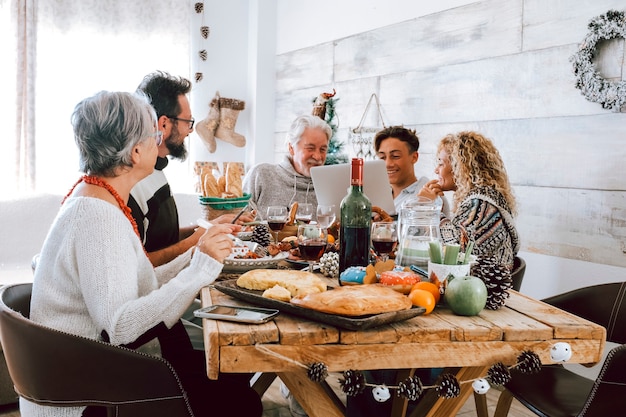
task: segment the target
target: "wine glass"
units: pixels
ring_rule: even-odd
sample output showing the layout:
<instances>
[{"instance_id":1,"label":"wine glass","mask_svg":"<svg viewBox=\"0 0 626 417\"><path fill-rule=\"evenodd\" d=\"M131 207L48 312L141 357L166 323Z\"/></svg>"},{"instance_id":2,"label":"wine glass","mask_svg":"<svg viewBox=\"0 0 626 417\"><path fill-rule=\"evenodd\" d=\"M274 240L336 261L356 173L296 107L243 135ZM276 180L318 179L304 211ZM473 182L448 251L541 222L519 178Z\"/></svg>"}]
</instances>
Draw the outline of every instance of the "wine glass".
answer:
<instances>
[{"instance_id":1,"label":"wine glass","mask_svg":"<svg viewBox=\"0 0 626 417\"><path fill-rule=\"evenodd\" d=\"M330 227L334 223L336 219L335 210L335 205L318 205L316 213L317 222L321 227L326 228Z\"/></svg>"},{"instance_id":2,"label":"wine glass","mask_svg":"<svg viewBox=\"0 0 626 417\"><path fill-rule=\"evenodd\" d=\"M327 229L317 224L303 224L298 227L297 235L300 258L308 262L309 264L309 272L313 273L313 267L315 262L319 261L326 248L327 242Z\"/></svg>"},{"instance_id":3,"label":"wine glass","mask_svg":"<svg viewBox=\"0 0 626 417\"><path fill-rule=\"evenodd\" d=\"M307 224L310 223L313 217L313 204L307 203L299 203L296 213L296 221Z\"/></svg>"},{"instance_id":4,"label":"wine glass","mask_svg":"<svg viewBox=\"0 0 626 417\"><path fill-rule=\"evenodd\" d=\"M397 227L395 222L373 222L371 230L371 240L375 251L381 258L383 262L387 261L390 253L394 250L398 242L397 233Z\"/></svg>"},{"instance_id":5,"label":"wine glass","mask_svg":"<svg viewBox=\"0 0 626 417\"><path fill-rule=\"evenodd\" d=\"M288 213L287 208L283 206L269 206L267 209L267 218L268 226L274 233L274 238L276 243L278 243L278 235L279 231L283 229L287 221Z\"/></svg>"}]
</instances>

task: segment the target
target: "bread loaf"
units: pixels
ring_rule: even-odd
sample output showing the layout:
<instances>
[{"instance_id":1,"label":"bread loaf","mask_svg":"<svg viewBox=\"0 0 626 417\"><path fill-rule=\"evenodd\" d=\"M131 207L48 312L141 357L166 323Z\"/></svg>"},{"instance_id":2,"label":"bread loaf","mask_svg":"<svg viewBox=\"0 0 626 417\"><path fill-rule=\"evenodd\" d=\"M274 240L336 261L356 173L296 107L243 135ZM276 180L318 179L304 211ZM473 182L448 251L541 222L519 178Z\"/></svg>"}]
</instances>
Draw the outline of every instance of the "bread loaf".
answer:
<instances>
[{"instance_id":1,"label":"bread loaf","mask_svg":"<svg viewBox=\"0 0 626 417\"><path fill-rule=\"evenodd\" d=\"M292 296L303 295L326 291L326 284L314 274L304 271L267 269L255 269L246 272L239 277L237 281L237 286L247 289L264 291L277 285L286 288L290 292Z\"/></svg>"},{"instance_id":2,"label":"bread loaf","mask_svg":"<svg viewBox=\"0 0 626 417\"><path fill-rule=\"evenodd\" d=\"M225 176L226 178L225 188L225 192L236 197L240 197L243 195L242 184L242 174L243 174L240 170L238 163L228 163Z\"/></svg>"},{"instance_id":3,"label":"bread loaf","mask_svg":"<svg viewBox=\"0 0 626 417\"><path fill-rule=\"evenodd\" d=\"M406 310L411 308L412 304L408 297L390 288L382 286L378 284L365 284L363 285L342 286L322 293L316 293L293 297L290 302L301 307L308 308L326 313L348 316L359 316L376 314Z\"/></svg>"}]
</instances>

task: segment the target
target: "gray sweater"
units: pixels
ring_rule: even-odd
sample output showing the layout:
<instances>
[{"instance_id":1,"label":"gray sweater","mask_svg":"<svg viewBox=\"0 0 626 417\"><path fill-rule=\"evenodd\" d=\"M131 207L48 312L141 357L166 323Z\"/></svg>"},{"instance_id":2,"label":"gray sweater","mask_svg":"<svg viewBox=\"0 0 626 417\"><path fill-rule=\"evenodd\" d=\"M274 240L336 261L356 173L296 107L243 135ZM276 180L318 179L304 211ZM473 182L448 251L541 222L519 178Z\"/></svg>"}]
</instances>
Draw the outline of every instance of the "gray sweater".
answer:
<instances>
[{"instance_id":1,"label":"gray sweater","mask_svg":"<svg viewBox=\"0 0 626 417\"><path fill-rule=\"evenodd\" d=\"M317 207L317 200L311 178L302 175L296 172L292 164L290 156L285 156L283 160L278 164L262 163L253 167L246 175L243 184L243 192L251 194L251 199L257 206L261 217L265 219L268 206L277 205L281 205L289 208L293 202L313 204L315 211Z\"/></svg>"}]
</instances>

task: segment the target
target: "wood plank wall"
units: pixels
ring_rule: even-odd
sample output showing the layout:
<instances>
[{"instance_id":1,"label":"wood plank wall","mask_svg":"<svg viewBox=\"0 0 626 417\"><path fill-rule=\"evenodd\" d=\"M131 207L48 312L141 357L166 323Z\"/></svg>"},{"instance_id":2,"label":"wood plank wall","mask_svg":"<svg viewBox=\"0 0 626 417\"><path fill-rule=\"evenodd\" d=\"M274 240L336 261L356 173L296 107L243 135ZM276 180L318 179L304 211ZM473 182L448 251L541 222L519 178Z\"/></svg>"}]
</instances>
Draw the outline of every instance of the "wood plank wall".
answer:
<instances>
[{"instance_id":1,"label":"wood plank wall","mask_svg":"<svg viewBox=\"0 0 626 417\"><path fill-rule=\"evenodd\" d=\"M626 114L610 112L585 99L575 87L570 57L588 32L587 25L590 19L611 9L626 10L624 0L486 0L311 47L279 55L277 61L275 150L278 158L285 151L284 133L297 115L310 112L312 99L323 91L337 90L338 137L346 142L349 128L358 124L370 95L375 92L380 98L385 124L402 124L417 130L421 139L420 158L415 171L431 177L434 165L433 154L438 141L445 133L470 129L480 131L495 142L503 157L519 202L518 226L525 251L624 267L626 262ZM620 38L599 48L602 72L606 78L626 79L624 43ZM370 111L366 120L366 125L379 126L375 111ZM348 142L344 148L354 154Z\"/></svg>"}]
</instances>

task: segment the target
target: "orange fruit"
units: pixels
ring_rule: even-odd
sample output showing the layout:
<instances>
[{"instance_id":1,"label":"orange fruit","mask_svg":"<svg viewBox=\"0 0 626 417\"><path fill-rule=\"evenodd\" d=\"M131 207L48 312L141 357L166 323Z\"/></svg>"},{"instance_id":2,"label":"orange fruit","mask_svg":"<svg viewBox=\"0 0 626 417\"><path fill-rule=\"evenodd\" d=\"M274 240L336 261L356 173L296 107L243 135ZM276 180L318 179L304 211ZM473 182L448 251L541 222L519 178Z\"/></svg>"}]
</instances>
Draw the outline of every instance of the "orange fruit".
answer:
<instances>
[{"instance_id":1,"label":"orange fruit","mask_svg":"<svg viewBox=\"0 0 626 417\"><path fill-rule=\"evenodd\" d=\"M328 234L327 239L327 243L329 244L333 244L335 243L335 239L332 235Z\"/></svg>"},{"instance_id":2,"label":"orange fruit","mask_svg":"<svg viewBox=\"0 0 626 417\"><path fill-rule=\"evenodd\" d=\"M435 299L432 293L426 290L420 289L412 289L408 296L414 306L422 307L426 310L424 314L428 314L434 310L436 304Z\"/></svg>"},{"instance_id":3,"label":"orange fruit","mask_svg":"<svg viewBox=\"0 0 626 417\"><path fill-rule=\"evenodd\" d=\"M435 303L439 303L441 295L441 294L437 285L431 282L425 281L421 281L413 285L412 290L415 289L421 289L426 290L432 293L435 299Z\"/></svg>"}]
</instances>

